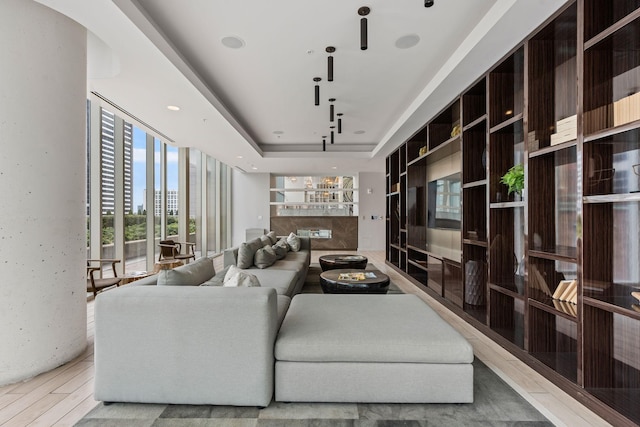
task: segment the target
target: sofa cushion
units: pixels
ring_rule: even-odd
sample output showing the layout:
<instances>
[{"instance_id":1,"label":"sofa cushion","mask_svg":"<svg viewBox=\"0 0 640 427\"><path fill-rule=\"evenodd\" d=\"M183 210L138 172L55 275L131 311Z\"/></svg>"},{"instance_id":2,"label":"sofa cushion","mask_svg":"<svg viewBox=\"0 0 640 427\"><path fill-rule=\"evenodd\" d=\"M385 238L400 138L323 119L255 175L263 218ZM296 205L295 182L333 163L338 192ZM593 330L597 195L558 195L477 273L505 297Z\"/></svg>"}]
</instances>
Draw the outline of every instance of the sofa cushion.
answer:
<instances>
[{"instance_id":1,"label":"sofa cushion","mask_svg":"<svg viewBox=\"0 0 640 427\"><path fill-rule=\"evenodd\" d=\"M276 243L278 240L277 236L275 232L276 231L271 231L265 236L268 236L270 240L272 245Z\"/></svg>"},{"instance_id":2,"label":"sofa cushion","mask_svg":"<svg viewBox=\"0 0 640 427\"><path fill-rule=\"evenodd\" d=\"M244 242L239 246L237 260L237 266L240 268L248 268L253 265L255 253L258 249L262 247L262 243L260 239L256 238L247 242Z\"/></svg>"},{"instance_id":3,"label":"sofa cushion","mask_svg":"<svg viewBox=\"0 0 640 427\"><path fill-rule=\"evenodd\" d=\"M213 277L201 284L201 286L221 286L223 285L225 276L231 266L228 266L221 270L216 272L216 273Z\"/></svg>"},{"instance_id":4,"label":"sofa cushion","mask_svg":"<svg viewBox=\"0 0 640 427\"><path fill-rule=\"evenodd\" d=\"M260 240L262 244L262 248L263 247L267 245L271 246L272 245L270 237L266 236L268 235L264 235L260 237Z\"/></svg>"},{"instance_id":5,"label":"sofa cushion","mask_svg":"<svg viewBox=\"0 0 640 427\"><path fill-rule=\"evenodd\" d=\"M259 268L262 269L266 268L272 265L276 261L277 257L276 253L273 248L269 244L257 250L254 257L254 265Z\"/></svg>"},{"instance_id":6,"label":"sofa cushion","mask_svg":"<svg viewBox=\"0 0 640 427\"><path fill-rule=\"evenodd\" d=\"M284 295L293 296L297 281L298 281L298 273L296 271L292 271L273 269L272 267L264 269L259 269L255 267L245 271L256 276L259 280L262 287L269 287L274 288L279 295Z\"/></svg>"},{"instance_id":7,"label":"sofa cushion","mask_svg":"<svg viewBox=\"0 0 640 427\"><path fill-rule=\"evenodd\" d=\"M292 232L291 232L287 238L287 242L290 247L292 251L296 252L300 250L300 240L298 236Z\"/></svg>"},{"instance_id":8,"label":"sofa cushion","mask_svg":"<svg viewBox=\"0 0 640 427\"><path fill-rule=\"evenodd\" d=\"M294 297L278 335L275 348L276 359L280 361L311 362L382 362L468 364L474 360L473 349L467 340L416 295L357 295L301 294Z\"/></svg>"},{"instance_id":9,"label":"sofa cushion","mask_svg":"<svg viewBox=\"0 0 640 427\"><path fill-rule=\"evenodd\" d=\"M287 239L284 237L282 238L276 242L276 245L280 246L286 249L287 253L291 249L288 243L287 244Z\"/></svg>"},{"instance_id":10,"label":"sofa cushion","mask_svg":"<svg viewBox=\"0 0 640 427\"><path fill-rule=\"evenodd\" d=\"M201 284L213 277L215 274L215 270L212 259L205 257L203 257L191 263L169 270L161 270L158 274L157 285L169 285L174 286L179 285L196 286Z\"/></svg>"},{"instance_id":11,"label":"sofa cushion","mask_svg":"<svg viewBox=\"0 0 640 427\"><path fill-rule=\"evenodd\" d=\"M231 266L227 272L224 279L223 286L226 287L260 287L261 285L259 279L254 275L246 272L237 268L238 267Z\"/></svg>"},{"instance_id":12,"label":"sofa cushion","mask_svg":"<svg viewBox=\"0 0 640 427\"><path fill-rule=\"evenodd\" d=\"M287 254L287 248L281 245L275 244L272 247L276 255L276 260L283 259Z\"/></svg>"}]
</instances>

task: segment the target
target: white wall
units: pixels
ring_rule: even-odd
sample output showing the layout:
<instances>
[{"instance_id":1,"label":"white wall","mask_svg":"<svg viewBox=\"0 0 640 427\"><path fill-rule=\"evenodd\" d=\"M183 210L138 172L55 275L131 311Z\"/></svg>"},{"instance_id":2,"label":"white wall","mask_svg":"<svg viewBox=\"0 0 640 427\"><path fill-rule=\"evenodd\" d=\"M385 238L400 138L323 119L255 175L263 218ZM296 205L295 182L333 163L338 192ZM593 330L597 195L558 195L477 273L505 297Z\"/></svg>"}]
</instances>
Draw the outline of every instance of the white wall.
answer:
<instances>
[{"instance_id":1,"label":"white wall","mask_svg":"<svg viewBox=\"0 0 640 427\"><path fill-rule=\"evenodd\" d=\"M386 198L385 172L375 173L370 172L366 173L359 173L358 185L359 193L358 250L384 250L385 246L385 222Z\"/></svg>"},{"instance_id":2,"label":"white wall","mask_svg":"<svg viewBox=\"0 0 640 427\"><path fill-rule=\"evenodd\" d=\"M232 246L236 246L245 241L245 230L248 228L260 228L269 229L270 219L270 211L269 207L270 197L270 174L266 173L243 173L233 169L232 182L231 208L232 228Z\"/></svg>"},{"instance_id":3,"label":"white wall","mask_svg":"<svg viewBox=\"0 0 640 427\"><path fill-rule=\"evenodd\" d=\"M21 0L2 0L0 17L0 86L0 194L4 195L0 208L0 354L0 386L28 378L61 365L81 354L87 345L86 253L86 30L77 23L34 2Z\"/></svg>"}]
</instances>

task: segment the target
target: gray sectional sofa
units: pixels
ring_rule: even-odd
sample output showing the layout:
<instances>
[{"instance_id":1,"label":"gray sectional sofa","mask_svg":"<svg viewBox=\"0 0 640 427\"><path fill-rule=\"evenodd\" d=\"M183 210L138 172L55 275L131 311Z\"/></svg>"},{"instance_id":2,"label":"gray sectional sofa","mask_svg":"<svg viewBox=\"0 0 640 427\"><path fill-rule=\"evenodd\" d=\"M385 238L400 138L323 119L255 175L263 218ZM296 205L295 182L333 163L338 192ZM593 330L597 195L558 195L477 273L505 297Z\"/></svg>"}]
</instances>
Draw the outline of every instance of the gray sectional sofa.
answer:
<instances>
[{"instance_id":1,"label":"gray sectional sofa","mask_svg":"<svg viewBox=\"0 0 640 427\"><path fill-rule=\"evenodd\" d=\"M263 236L262 246L253 240L226 251L224 272L214 272L212 260L204 258L189 264L98 295L95 304L95 399L107 402L126 402L254 406L267 407L274 396L279 401L344 402L473 402L473 351L468 342L415 295L298 295L308 272L310 257L309 238L292 239L293 250L273 256L278 248ZM261 285L255 288L241 276L254 275Z\"/></svg>"}]
</instances>

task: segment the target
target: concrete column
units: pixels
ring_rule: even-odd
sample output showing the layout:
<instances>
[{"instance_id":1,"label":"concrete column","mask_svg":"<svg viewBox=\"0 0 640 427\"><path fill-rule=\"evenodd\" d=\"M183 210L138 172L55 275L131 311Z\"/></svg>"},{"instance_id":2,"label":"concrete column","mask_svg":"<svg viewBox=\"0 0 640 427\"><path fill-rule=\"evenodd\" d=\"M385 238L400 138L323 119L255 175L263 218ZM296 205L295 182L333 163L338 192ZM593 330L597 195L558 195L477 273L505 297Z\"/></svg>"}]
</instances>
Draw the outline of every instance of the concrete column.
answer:
<instances>
[{"instance_id":1,"label":"concrete column","mask_svg":"<svg viewBox=\"0 0 640 427\"><path fill-rule=\"evenodd\" d=\"M86 347L86 173L86 30L73 21L33 1L17 0L3 0L0 4L0 160L0 313L0 385L17 382L61 365L82 353Z\"/></svg>"}]
</instances>

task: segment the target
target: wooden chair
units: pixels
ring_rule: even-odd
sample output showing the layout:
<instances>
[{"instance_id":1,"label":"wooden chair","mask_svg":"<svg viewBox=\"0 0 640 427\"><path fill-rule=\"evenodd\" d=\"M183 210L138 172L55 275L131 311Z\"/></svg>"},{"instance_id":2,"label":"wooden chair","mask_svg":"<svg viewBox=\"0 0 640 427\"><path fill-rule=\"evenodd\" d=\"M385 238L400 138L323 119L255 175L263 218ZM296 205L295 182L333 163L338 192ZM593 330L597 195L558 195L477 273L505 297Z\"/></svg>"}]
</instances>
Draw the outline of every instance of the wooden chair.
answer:
<instances>
[{"instance_id":1,"label":"wooden chair","mask_svg":"<svg viewBox=\"0 0 640 427\"><path fill-rule=\"evenodd\" d=\"M92 292L96 297L98 292L111 287L120 285L123 278L117 276L115 264L121 262L119 259L87 259L87 292ZM114 277L110 278L102 278L94 276L95 272L101 272L103 264L106 264L111 262Z\"/></svg>"},{"instance_id":2,"label":"wooden chair","mask_svg":"<svg viewBox=\"0 0 640 427\"><path fill-rule=\"evenodd\" d=\"M159 242L160 251L158 261L167 260L188 260L192 258L195 259L195 253L194 251L195 243L187 242L176 242L173 240L164 240ZM183 245L187 247L185 253L181 253Z\"/></svg>"}]
</instances>

